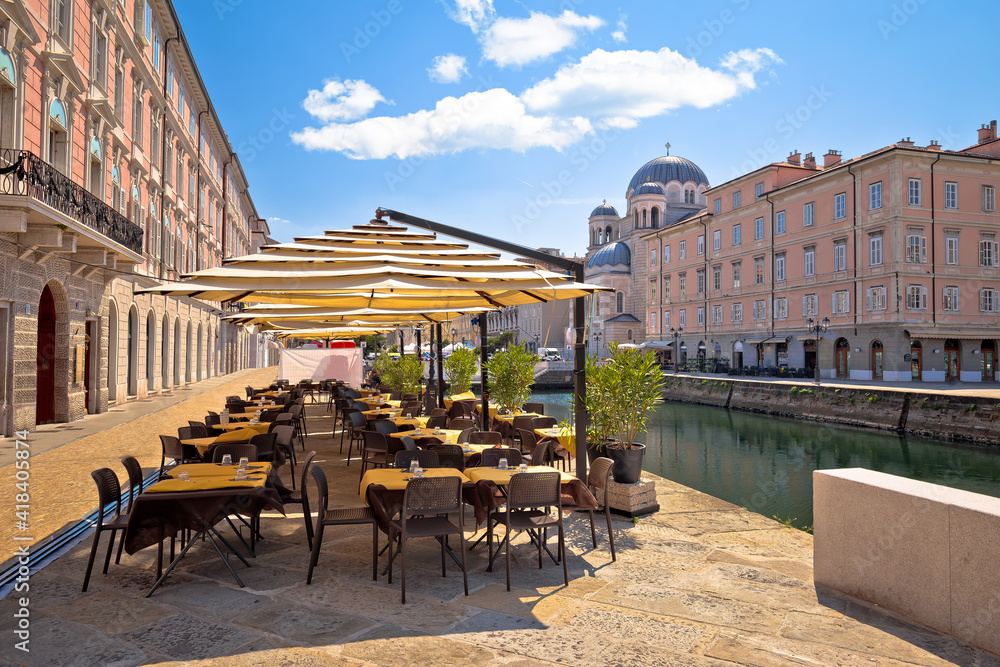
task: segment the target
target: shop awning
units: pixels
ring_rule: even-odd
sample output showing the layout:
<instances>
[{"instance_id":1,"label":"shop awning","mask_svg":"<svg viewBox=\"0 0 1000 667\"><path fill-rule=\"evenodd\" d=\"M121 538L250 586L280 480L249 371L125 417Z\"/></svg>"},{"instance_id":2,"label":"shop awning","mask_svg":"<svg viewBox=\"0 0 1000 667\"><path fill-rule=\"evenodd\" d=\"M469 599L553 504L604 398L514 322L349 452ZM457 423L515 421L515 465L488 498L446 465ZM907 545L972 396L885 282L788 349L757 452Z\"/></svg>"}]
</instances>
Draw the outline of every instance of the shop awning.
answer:
<instances>
[{"instance_id":1,"label":"shop awning","mask_svg":"<svg viewBox=\"0 0 1000 667\"><path fill-rule=\"evenodd\" d=\"M1000 339L1000 330L995 328L987 329L976 329L964 328L960 330L952 329L909 330L908 333L911 339L943 339L980 340L995 340Z\"/></svg>"}]
</instances>

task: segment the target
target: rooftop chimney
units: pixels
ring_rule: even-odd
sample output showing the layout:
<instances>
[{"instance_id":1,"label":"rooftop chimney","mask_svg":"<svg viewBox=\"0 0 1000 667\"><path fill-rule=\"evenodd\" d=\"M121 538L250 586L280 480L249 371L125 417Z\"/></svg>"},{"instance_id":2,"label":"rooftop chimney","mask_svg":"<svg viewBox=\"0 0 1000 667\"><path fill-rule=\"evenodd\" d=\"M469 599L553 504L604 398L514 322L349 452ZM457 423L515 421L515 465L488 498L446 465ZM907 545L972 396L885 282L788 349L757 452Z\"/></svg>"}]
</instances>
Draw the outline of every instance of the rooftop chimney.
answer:
<instances>
[{"instance_id":1,"label":"rooftop chimney","mask_svg":"<svg viewBox=\"0 0 1000 667\"><path fill-rule=\"evenodd\" d=\"M983 124L978 131L978 143L983 143L997 139L997 120L992 120L989 125Z\"/></svg>"},{"instance_id":2,"label":"rooftop chimney","mask_svg":"<svg viewBox=\"0 0 1000 667\"><path fill-rule=\"evenodd\" d=\"M812 153L807 153L804 158L803 162L803 166L808 168L815 169L816 167L816 160Z\"/></svg>"},{"instance_id":3,"label":"rooftop chimney","mask_svg":"<svg viewBox=\"0 0 1000 667\"><path fill-rule=\"evenodd\" d=\"M824 157L824 169L829 168L835 166L841 162L842 157L841 152L836 150L830 149Z\"/></svg>"},{"instance_id":4,"label":"rooftop chimney","mask_svg":"<svg viewBox=\"0 0 1000 667\"><path fill-rule=\"evenodd\" d=\"M931 140L929 145L927 146L927 150L934 151L941 151L941 147L937 140Z\"/></svg>"},{"instance_id":5,"label":"rooftop chimney","mask_svg":"<svg viewBox=\"0 0 1000 667\"><path fill-rule=\"evenodd\" d=\"M791 164L798 165L800 164L801 154L796 150L792 151L786 161Z\"/></svg>"},{"instance_id":6,"label":"rooftop chimney","mask_svg":"<svg viewBox=\"0 0 1000 667\"><path fill-rule=\"evenodd\" d=\"M909 136L901 140L897 142L897 146L902 147L913 147L914 143Z\"/></svg>"}]
</instances>

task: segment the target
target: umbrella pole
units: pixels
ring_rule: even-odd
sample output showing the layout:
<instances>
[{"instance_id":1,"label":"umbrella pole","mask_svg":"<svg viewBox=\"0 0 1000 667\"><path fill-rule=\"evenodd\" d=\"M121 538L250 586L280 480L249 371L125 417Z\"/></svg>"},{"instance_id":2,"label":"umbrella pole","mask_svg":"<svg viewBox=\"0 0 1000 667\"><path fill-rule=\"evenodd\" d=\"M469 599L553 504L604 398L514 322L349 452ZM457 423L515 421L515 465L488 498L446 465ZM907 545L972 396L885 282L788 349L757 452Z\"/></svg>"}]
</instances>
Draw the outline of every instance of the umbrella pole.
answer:
<instances>
[{"instance_id":1,"label":"umbrella pole","mask_svg":"<svg viewBox=\"0 0 1000 667\"><path fill-rule=\"evenodd\" d=\"M436 361L438 378L437 387L437 399L439 408L444 408L444 389L442 331L442 324L436 323L436 336L437 350Z\"/></svg>"},{"instance_id":2,"label":"umbrella pole","mask_svg":"<svg viewBox=\"0 0 1000 667\"><path fill-rule=\"evenodd\" d=\"M400 346L400 356L405 355L405 349L404 338L402 330L398 331Z\"/></svg>"},{"instance_id":3,"label":"umbrella pole","mask_svg":"<svg viewBox=\"0 0 1000 667\"><path fill-rule=\"evenodd\" d=\"M586 387L586 349L584 340L585 308L585 298L581 297L575 299L574 310L574 323L576 335L574 350L574 373L575 429L574 438L576 454L576 470L578 478L586 484L588 461L586 450L586 434L588 417L585 403ZM583 282L583 264L578 264L575 270L577 282Z\"/></svg>"},{"instance_id":4,"label":"umbrella pole","mask_svg":"<svg viewBox=\"0 0 1000 667\"><path fill-rule=\"evenodd\" d=\"M487 312L481 312L478 317L480 333L481 379L482 407L482 430L490 430L491 417L489 411L489 394L486 365L488 352L487 333Z\"/></svg>"}]
</instances>

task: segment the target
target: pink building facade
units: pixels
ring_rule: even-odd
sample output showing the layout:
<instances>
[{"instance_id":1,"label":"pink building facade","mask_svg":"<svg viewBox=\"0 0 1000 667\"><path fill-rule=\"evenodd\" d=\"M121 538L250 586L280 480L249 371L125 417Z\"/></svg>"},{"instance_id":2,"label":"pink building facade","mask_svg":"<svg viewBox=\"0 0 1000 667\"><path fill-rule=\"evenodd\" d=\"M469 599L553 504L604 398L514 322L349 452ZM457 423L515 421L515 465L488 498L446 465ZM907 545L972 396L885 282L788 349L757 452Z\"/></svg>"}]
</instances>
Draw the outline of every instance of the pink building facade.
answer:
<instances>
[{"instance_id":1,"label":"pink building facade","mask_svg":"<svg viewBox=\"0 0 1000 667\"><path fill-rule=\"evenodd\" d=\"M137 289L252 251L251 227L259 221L240 163L228 141L169 0L14 0L0 4L0 253L5 269L0 279L0 401L0 431L7 433L44 423L69 421L133 398L140 398L253 364L256 341L221 320L218 304L132 294Z\"/></svg>"},{"instance_id":2,"label":"pink building facade","mask_svg":"<svg viewBox=\"0 0 1000 667\"><path fill-rule=\"evenodd\" d=\"M648 261L646 339L672 359L675 339L683 362L689 358L724 359L733 367L805 368L809 377L818 363L821 377L893 381L997 381L996 356L1000 346L1000 220L996 208L996 189L1000 182L1000 146L994 122L979 129L978 143L960 151L945 151L935 143L920 148L907 139L846 162L833 150L820 161L798 153L706 191L707 209L702 214L645 235L644 260Z\"/></svg>"}]
</instances>

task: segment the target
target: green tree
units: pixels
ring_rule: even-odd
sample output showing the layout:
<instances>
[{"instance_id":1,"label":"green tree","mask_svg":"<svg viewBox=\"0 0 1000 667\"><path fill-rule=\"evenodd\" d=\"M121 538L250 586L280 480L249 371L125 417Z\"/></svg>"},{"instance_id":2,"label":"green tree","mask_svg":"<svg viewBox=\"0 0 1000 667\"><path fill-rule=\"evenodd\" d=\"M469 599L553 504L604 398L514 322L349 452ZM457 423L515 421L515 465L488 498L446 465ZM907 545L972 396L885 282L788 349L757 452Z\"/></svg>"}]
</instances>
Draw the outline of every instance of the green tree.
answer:
<instances>
[{"instance_id":1,"label":"green tree","mask_svg":"<svg viewBox=\"0 0 1000 667\"><path fill-rule=\"evenodd\" d=\"M471 385L472 378L477 368L478 353L473 349L462 346L454 349L450 356L443 363L444 371L451 388L452 393L458 394L467 392Z\"/></svg>"},{"instance_id":2,"label":"green tree","mask_svg":"<svg viewBox=\"0 0 1000 667\"><path fill-rule=\"evenodd\" d=\"M639 434L646 432L648 419L655 405L662 403L665 377L655 358L655 353L620 347L614 342L609 349L610 357L599 365L593 357L588 359L586 404L589 415L588 439L597 444L613 441L615 447L631 448Z\"/></svg>"},{"instance_id":3,"label":"green tree","mask_svg":"<svg viewBox=\"0 0 1000 667\"><path fill-rule=\"evenodd\" d=\"M514 346L496 353L487 362L486 369L489 386L493 397L500 408L510 411L520 408L530 395L531 386L534 382L534 369L537 357L520 346Z\"/></svg>"}]
</instances>

